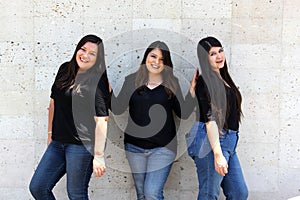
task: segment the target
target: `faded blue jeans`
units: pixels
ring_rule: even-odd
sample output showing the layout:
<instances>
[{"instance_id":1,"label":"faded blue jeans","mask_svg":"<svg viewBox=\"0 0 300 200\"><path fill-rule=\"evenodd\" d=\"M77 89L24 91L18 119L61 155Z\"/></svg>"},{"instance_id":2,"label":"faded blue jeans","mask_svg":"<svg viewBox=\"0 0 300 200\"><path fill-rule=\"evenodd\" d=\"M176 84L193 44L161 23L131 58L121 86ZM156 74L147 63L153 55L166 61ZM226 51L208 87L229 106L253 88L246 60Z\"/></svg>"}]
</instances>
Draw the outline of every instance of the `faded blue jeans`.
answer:
<instances>
[{"instance_id":1,"label":"faded blue jeans","mask_svg":"<svg viewBox=\"0 0 300 200\"><path fill-rule=\"evenodd\" d=\"M205 123L200 122L196 122L190 131L186 138L188 147L188 153L193 159L196 165L198 178L199 188L198 200L217 200L219 196L220 192L220 187L222 187L224 195L225 195L227 200L246 200L248 197L248 191L243 175L239 160L236 152L236 148L238 140L238 131L228 130L223 130L222 129L223 133L220 137L220 142L223 154L226 159L228 163L228 173L224 177L219 174L215 171L214 160L214 156L207 136Z\"/></svg>"},{"instance_id":2,"label":"faded blue jeans","mask_svg":"<svg viewBox=\"0 0 300 200\"><path fill-rule=\"evenodd\" d=\"M134 181L138 200L164 200L163 189L166 182L172 166L174 160L176 156L174 152L169 149L165 147L160 147L152 149L144 149L128 143L125 144L126 156L129 163Z\"/></svg>"},{"instance_id":3,"label":"faded blue jeans","mask_svg":"<svg viewBox=\"0 0 300 200\"><path fill-rule=\"evenodd\" d=\"M93 169L92 168L93 157L90 152L92 150L92 146L88 147L84 145L66 144L55 141L52 141L47 148L31 180L29 188L31 193L35 199L40 200L54 200L55 198L52 192L52 190L57 182L66 174L67 186L67 191L69 199L74 200L88 200L88 186Z\"/></svg>"}]
</instances>

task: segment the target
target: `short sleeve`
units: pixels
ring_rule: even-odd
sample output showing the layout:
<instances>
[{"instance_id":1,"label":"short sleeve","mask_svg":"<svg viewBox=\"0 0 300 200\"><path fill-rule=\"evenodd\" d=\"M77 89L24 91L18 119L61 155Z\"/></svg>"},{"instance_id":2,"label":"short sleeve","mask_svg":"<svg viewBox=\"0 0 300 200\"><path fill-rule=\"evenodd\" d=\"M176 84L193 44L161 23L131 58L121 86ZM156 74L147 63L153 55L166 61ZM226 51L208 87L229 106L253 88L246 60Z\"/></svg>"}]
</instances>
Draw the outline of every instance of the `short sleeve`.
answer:
<instances>
[{"instance_id":1,"label":"short sleeve","mask_svg":"<svg viewBox=\"0 0 300 200\"><path fill-rule=\"evenodd\" d=\"M55 84L53 84L51 88L50 98L55 99Z\"/></svg>"},{"instance_id":2,"label":"short sleeve","mask_svg":"<svg viewBox=\"0 0 300 200\"><path fill-rule=\"evenodd\" d=\"M63 63L59 68L57 74L56 74L54 82L51 88L50 98L55 99L55 98L57 91L57 85L56 87L55 82L61 77L62 77L67 66L67 63Z\"/></svg>"},{"instance_id":3,"label":"short sleeve","mask_svg":"<svg viewBox=\"0 0 300 200\"><path fill-rule=\"evenodd\" d=\"M214 121L214 119L212 115L212 111L211 106L210 97L208 89L204 81L202 76L199 76L198 80L197 81L196 94L199 106L200 118L200 120L206 123L206 122L210 121Z\"/></svg>"},{"instance_id":4,"label":"short sleeve","mask_svg":"<svg viewBox=\"0 0 300 200\"><path fill-rule=\"evenodd\" d=\"M95 107L96 115L97 117L108 116L109 114L108 107L109 109L109 95L107 78L104 76L106 76L105 72L101 77L99 81L96 89L95 100Z\"/></svg>"}]
</instances>

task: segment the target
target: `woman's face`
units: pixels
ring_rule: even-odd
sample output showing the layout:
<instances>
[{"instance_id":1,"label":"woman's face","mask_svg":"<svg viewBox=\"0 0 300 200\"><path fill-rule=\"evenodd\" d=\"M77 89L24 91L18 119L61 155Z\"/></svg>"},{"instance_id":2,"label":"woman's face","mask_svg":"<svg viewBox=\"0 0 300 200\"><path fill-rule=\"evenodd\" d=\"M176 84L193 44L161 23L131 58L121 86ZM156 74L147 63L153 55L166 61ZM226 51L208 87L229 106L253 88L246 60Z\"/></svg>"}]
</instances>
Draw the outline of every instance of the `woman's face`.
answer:
<instances>
[{"instance_id":1,"label":"woman's face","mask_svg":"<svg viewBox=\"0 0 300 200\"><path fill-rule=\"evenodd\" d=\"M96 62L98 51L98 45L94 43L90 42L87 42L77 51L76 56L76 61L79 67L79 72L85 72L91 68Z\"/></svg>"},{"instance_id":2,"label":"woman's face","mask_svg":"<svg viewBox=\"0 0 300 200\"><path fill-rule=\"evenodd\" d=\"M224 47L211 47L211 49L209 51L208 56L209 62L213 71L219 72L220 69L224 67L225 61L225 54L223 48Z\"/></svg>"},{"instance_id":3,"label":"woman's face","mask_svg":"<svg viewBox=\"0 0 300 200\"><path fill-rule=\"evenodd\" d=\"M146 62L146 66L150 74L151 73L158 74L162 72L164 68L164 64L162 52L160 49L156 48L149 52L148 56L147 54Z\"/></svg>"}]
</instances>

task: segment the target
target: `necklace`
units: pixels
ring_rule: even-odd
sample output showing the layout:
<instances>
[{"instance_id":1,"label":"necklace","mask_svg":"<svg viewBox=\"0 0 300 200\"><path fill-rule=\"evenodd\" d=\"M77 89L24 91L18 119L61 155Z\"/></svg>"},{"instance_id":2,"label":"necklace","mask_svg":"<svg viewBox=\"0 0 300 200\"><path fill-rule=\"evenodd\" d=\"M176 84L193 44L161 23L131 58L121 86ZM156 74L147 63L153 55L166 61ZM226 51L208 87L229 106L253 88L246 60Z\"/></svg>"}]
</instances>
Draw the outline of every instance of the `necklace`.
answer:
<instances>
[{"instance_id":1,"label":"necklace","mask_svg":"<svg viewBox=\"0 0 300 200\"><path fill-rule=\"evenodd\" d=\"M162 82L149 82L148 80L147 85L147 86L149 89L153 89L159 86Z\"/></svg>"}]
</instances>

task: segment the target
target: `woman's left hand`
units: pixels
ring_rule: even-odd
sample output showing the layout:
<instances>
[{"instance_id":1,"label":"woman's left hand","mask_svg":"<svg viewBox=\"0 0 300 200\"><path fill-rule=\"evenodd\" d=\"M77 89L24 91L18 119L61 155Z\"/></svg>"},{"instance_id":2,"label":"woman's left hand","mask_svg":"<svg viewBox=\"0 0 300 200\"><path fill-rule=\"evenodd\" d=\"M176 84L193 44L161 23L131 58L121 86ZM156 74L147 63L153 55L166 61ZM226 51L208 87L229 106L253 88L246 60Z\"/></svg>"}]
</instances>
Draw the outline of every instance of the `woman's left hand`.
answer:
<instances>
[{"instance_id":1,"label":"woman's left hand","mask_svg":"<svg viewBox=\"0 0 300 200\"><path fill-rule=\"evenodd\" d=\"M93 160L93 171L95 175L97 178L100 177L105 174L106 171L106 167L104 162L104 158L102 157L103 158L98 158L96 155Z\"/></svg>"}]
</instances>

